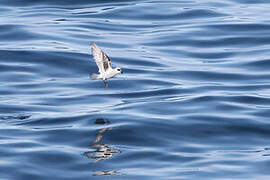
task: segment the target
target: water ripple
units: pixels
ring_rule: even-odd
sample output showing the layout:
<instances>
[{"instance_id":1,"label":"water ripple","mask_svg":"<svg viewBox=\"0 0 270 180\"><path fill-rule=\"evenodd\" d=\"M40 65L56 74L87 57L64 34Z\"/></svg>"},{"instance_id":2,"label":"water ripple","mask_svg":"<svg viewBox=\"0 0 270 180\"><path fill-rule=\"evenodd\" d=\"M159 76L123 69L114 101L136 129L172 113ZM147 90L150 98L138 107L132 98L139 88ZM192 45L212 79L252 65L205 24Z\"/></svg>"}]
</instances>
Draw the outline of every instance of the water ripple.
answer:
<instances>
[{"instance_id":1,"label":"water ripple","mask_svg":"<svg viewBox=\"0 0 270 180\"><path fill-rule=\"evenodd\" d=\"M1 146L0 179L104 179L104 175L112 179L269 179L269 140L270 76L268 69L270 65L270 37L267 32L270 28L269 1L235 0L214 2L208 0L198 1L190 0L112 1L49 1L1 0L0 45L0 142ZM104 88L103 81L91 81L89 75L98 71L90 52L90 44L93 40L111 57L114 67L121 67L124 73L116 78L109 80L109 88Z\"/></svg>"}]
</instances>

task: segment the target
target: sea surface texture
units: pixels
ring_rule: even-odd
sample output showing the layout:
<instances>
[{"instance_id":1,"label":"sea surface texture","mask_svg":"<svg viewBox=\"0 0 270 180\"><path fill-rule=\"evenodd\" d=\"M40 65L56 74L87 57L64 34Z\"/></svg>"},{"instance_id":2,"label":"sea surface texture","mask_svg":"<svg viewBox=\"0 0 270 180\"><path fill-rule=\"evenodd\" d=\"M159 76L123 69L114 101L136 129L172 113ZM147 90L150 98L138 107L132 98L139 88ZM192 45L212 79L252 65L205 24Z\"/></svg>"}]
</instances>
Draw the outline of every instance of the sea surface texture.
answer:
<instances>
[{"instance_id":1,"label":"sea surface texture","mask_svg":"<svg viewBox=\"0 0 270 180\"><path fill-rule=\"evenodd\" d=\"M270 0L221 0L217 1L205 0L146 0L142 1L106 0L0 0L0 180L179 180L266 180L270 179ZM110 56L114 67L121 67L124 73L109 81L109 88L105 88L103 81L93 81L89 77L98 70L90 51L90 42L95 42Z\"/></svg>"}]
</instances>

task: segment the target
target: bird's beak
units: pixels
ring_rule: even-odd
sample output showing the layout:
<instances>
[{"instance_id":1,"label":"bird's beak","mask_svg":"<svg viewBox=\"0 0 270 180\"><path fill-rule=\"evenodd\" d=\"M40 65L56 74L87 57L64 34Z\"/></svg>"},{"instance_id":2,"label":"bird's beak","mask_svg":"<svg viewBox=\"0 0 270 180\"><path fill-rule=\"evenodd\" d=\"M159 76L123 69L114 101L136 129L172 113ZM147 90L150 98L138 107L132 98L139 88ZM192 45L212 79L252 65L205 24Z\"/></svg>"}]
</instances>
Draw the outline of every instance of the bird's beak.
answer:
<instances>
[{"instance_id":1,"label":"bird's beak","mask_svg":"<svg viewBox=\"0 0 270 180\"><path fill-rule=\"evenodd\" d=\"M121 68L121 74L123 74L123 70Z\"/></svg>"}]
</instances>

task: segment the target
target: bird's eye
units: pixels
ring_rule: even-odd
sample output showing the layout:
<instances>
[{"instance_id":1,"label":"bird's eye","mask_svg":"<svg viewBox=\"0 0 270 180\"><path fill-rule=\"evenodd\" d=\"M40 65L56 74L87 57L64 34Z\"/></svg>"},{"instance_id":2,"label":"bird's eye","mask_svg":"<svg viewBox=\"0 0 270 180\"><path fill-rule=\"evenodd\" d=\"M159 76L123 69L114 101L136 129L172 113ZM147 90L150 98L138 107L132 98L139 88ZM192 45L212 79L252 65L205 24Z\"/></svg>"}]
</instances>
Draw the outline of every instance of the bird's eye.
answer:
<instances>
[{"instance_id":1,"label":"bird's eye","mask_svg":"<svg viewBox=\"0 0 270 180\"><path fill-rule=\"evenodd\" d=\"M120 71L120 69L116 69L119 71Z\"/></svg>"}]
</instances>

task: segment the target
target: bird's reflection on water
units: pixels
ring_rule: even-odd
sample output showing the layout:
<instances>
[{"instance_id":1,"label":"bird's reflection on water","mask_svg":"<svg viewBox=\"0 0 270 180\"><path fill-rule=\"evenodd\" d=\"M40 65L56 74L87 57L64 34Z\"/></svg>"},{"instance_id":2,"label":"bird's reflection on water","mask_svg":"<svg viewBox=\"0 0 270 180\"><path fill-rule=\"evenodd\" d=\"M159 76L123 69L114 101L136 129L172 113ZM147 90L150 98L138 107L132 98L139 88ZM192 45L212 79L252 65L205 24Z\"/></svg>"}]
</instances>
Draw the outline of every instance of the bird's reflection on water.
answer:
<instances>
[{"instance_id":1,"label":"bird's reflection on water","mask_svg":"<svg viewBox=\"0 0 270 180\"><path fill-rule=\"evenodd\" d=\"M97 171L92 175L96 176L103 175L114 175L120 173L116 171Z\"/></svg>"},{"instance_id":2,"label":"bird's reflection on water","mask_svg":"<svg viewBox=\"0 0 270 180\"><path fill-rule=\"evenodd\" d=\"M121 153L121 151L117 149L110 147L110 145L101 143L103 136L104 133L108 131L112 130L112 128L103 128L97 131L96 139L92 142L90 146L96 150L84 152L84 155L89 158L94 159L94 163L101 162L99 161L105 160L111 157L120 153ZM96 171L94 174L94 176L103 175L112 175L120 173L118 172L113 170L111 171ZM109 120L107 120L99 118L100 119L96 119L95 124L102 125L108 124L110 123Z\"/></svg>"}]
</instances>

